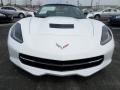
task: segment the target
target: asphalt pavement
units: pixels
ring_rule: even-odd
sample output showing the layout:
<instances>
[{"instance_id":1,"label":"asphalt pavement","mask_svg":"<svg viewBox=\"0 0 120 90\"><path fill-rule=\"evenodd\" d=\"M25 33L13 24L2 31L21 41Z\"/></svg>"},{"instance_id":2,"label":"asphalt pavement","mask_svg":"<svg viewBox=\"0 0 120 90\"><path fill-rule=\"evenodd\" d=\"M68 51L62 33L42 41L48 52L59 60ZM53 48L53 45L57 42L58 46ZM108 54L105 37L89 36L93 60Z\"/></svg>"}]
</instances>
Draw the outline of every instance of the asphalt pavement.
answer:
<instances>
[{"instance_id":1,"label":"asphalt pavement","mask_svg":"<svg viewBox=\"0 0 120 90\"><path fill-rule=\"evenodd\" d=\"M33 76L22 70L14 65L9 61L7 45L7 37L9 29L11 25L12 24L4 24L0 25L0 90L120 90L120 27L112 27L112 30L114 35L116 47L115 46L115 51L113 57L113 61L109 66L97 73L92 76L85 78L78 76L77 76L57 77L57 76L46 75L38 77Z\"/></svg>"}]
</instances>

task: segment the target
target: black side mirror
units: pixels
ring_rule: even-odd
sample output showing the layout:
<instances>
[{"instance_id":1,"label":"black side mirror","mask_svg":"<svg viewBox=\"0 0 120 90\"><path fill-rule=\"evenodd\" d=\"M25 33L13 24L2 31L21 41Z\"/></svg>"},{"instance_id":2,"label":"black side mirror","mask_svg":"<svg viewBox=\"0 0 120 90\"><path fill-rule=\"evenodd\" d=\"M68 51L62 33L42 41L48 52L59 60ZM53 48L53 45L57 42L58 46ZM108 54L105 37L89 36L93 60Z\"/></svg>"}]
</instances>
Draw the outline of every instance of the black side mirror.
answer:
<instances>
[{"instance_id":1,"label":"black side mirror","mask_svg":"<svg viewBox=\"0 0 120 90\"><path fill-rule=\"evenodd\" d=\"M27 15L27 17L32 17L32 15Z\"/></svg>"},{"instance_id":2,"label":"black side mirror","mask_svg":"<svg viewBox=\"0 0 120 90\"><path fill-rule=\"evenodd\" d=\"M37 14L37 12L34 12L35 17Z\"/></svg>"}]
</instances>

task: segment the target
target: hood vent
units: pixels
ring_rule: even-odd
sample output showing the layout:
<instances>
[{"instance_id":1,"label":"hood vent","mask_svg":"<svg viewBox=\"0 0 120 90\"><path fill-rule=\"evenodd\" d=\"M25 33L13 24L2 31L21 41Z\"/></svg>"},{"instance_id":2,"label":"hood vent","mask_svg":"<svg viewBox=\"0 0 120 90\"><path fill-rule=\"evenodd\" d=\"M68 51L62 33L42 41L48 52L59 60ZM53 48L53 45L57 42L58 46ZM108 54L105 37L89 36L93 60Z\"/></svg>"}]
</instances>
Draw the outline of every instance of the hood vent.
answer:
<instances>
[{"instance_id":1,"label":"hood vent","mask_svg":"<svg viewBox=\"0 0 120 90\"><path fill-rule=\"evenodd\" d=\"M50 28L58 28L65 29L69 29L74 28L74 24L50 24L50 26L49 24Z\"/></svg>"}]
</instances>

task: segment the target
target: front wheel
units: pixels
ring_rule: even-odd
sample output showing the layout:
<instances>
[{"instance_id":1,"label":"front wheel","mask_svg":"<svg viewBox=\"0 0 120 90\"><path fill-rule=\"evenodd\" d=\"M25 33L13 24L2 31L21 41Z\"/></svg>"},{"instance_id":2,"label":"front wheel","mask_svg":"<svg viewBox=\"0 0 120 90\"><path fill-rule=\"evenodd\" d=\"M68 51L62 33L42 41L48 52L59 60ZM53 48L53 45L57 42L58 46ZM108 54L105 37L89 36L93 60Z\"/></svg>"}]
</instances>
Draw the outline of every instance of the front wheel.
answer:
<instances>
[{"instance_id":1,"label":"front wheel","mask_svg":"<svg viewBox=\"0 0 120 90\"><path fill-rule=\"evenodd\" d=\"M97 20L100 20L100 15L95 15L95 17L93 17Z\"/></svg>"},{"instance_id":2,"label":"front wheel","mask_svg":"<svg viewBox=\"0 0 120 90\"><path fill-rule=\"evenodd\" d=\"M14 21L14 17L12 16L10 17L8 17L7 20L8 23L13 23Z\"/></svg>"},{"instance_id":3,"label":"front wheel","mask_svg":"<svg viewBox=\"0 0 120 90\"><path fill-rule=\"evenodd\" d=\"M24 18L26 16L22 13L20 13L19 16L19 18Z\"/></svg>"}]
</instances>

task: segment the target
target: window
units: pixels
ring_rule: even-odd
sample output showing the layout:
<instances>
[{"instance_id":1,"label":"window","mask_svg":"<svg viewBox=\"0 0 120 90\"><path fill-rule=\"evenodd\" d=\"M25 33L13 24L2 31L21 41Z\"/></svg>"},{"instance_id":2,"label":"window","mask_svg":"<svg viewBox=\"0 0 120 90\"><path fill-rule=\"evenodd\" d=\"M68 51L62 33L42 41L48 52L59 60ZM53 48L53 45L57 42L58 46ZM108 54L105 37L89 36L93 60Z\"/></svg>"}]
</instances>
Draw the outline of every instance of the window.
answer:
<instances>
[{"instance_id":1,"label":"window","mask_svg":"<svg viewBox=\"0 0 120 90\"><path fill-rule=\"evenodd\" d=\"M7 7L3 7L0 9L9 9Z\"/></svg>"},{"instance_id":2,"label":"window","mask_svg":"<svg viewBox=\"0 0 120 90\"><path fill-rule=\"evenodd\" d=\"M113 10L110 9L108 9L103 12L111 12Z\"/></svg>"},{"instance_id":3,"label":"window","mask_svg":"<svg viewBox=\"0 0 120 90\"><path fill-rule=\"evenodd\" d=\"M112 11L117 12L117 10L115 9Z\"/></svg>"},{"instance_id":4,"label":"window","mask_svg":"<svg viewBox=\"0 0 120 90\"><path fill-rule=\"evenodd\" d=\"M11 10L15 10L16 12L16 9L11 7L2 7L1 9Z\"/></svg>"}]
</instances>

